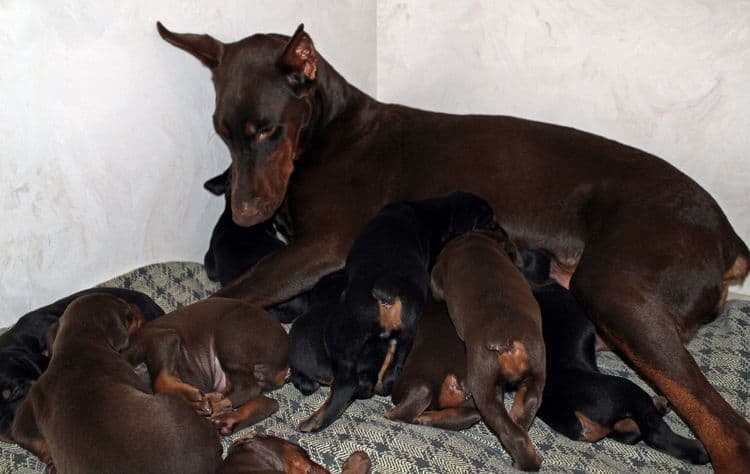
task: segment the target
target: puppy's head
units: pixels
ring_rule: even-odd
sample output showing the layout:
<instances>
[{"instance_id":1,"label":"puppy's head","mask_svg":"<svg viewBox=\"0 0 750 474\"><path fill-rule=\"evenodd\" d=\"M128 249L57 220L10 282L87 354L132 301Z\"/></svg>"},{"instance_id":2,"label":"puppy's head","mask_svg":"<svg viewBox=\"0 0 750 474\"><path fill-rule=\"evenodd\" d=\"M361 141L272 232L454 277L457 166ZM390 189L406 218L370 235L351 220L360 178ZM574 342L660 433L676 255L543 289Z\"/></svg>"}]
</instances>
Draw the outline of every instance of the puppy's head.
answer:
<instances>
[{"instance_id":1,"label":"puppy's head","mask_svg":"<svg viewBox=\"0 0 750 474\"><path fill-rule=\"evenodd\" d=\"M129 336L143 324L144 316L139 307L110 294L102 293L93 293L78 298L71 303L60 318L58 328L51 336L50 345L53 355L59 344L63 344L83 338L94 338L118 352L128 346Z\"/></svg>"},{"instance_id":2,"label":"puppy's head","mask_svg":"<svg viewBox=\"0 0 750 474\"><path fill-rule=\"evenodd\" d=\"M272 436L255 433L251 434L237 440L230 446L225 463L250 472L288 472L314 474L321 474L330 472L312 461L307 453L297 444Z\"/></svg>"},{"instance_id":3,"label":"puppy's head","mask_svg":"<svg viewBox=\"0 0 750 474\"><path fill-rule=\"evenodd\" d=\"M473 194L464 192L454 192L447 196L448 201L451 213L451 217L445 240L446 241L456 236L475 230L497 230L499 227L495 219L494 211L487 201Z\"/></svg>"}]
</instances>

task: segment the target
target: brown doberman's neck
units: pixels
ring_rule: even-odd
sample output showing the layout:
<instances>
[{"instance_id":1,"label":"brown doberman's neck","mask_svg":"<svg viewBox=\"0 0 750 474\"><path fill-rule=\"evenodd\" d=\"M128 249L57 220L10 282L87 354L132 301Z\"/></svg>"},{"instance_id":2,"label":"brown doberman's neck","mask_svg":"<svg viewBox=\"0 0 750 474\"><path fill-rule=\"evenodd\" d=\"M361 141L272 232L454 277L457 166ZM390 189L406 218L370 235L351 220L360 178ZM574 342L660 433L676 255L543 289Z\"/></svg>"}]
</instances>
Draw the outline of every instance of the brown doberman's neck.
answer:
<instances>
[{"instance_id":1,"label":"brown doberman's neck","mask_svg":"<svg viewBox=\"0 0 750 474\"><path fill-rule=\"evenodd\" d=\"M326 61L320 57L317 82L316 95L313 101L313 116L311 120L310 135L308 139L315 139L316 135L323 133L329 126L343 120L351 121L350 126L355 127L357 122L366 123L362 119L363 114L367 116L366 110L375 108L380 103L349 83Z\"/></svg>"}]
</instances>

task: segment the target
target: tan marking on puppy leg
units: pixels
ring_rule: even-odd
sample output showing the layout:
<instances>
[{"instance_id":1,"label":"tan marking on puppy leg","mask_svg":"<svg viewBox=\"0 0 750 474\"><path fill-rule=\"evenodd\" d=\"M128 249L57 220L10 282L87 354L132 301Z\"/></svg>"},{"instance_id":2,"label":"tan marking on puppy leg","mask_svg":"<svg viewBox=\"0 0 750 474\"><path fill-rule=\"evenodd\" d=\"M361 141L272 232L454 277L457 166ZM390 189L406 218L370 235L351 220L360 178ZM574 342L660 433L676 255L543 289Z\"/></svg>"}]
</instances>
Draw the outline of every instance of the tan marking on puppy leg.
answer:
<instances>
[{"instance_id":1,"label":"tan marking on puppy leg","mask_svg":"<svg viewBox=\"0 0 750 474\"><path fill-rule=\"evenodd\" d=\"M388 369L393 360L395 353L397 344L395 340L389 340L389 347L383 362L380 369L378 373L378 377L377 382L374 388L375 393L379 394L383 394L382 380Z\"/></svg>"},{"instance_id":2,"label":"tan marking on puppy leg","mask_svg":"<svg viewBox=\"0 0 750 474\"><path fill-rule=\"evenodd\" d=\"M460 406L468 397L462 386L457 378L454 374L448 374L443 381L438 398L438 404L440 408L451 408Z\"/></svg>"},{"instance_id":3,"label":"tan marking on puppy leg","mask_svg":"<svg viewBox=\"0 0 750 474\"><path fill-rule=\"evenodd\" d=\"M738 256L730 269L724 274L723 279L724 283L740 283L744 280L747 275L749 270L748 265L748 260L742 256Z\"/></svg>"},{"instance_id":4,"label":"tan marking on puppy leg","mask_svg":"<svg viewBox=\"0 0 750 474\"><path fill-rule=\"evenodd\" d=\"M528 387L527 384L521 384L518 388L514 397L513 403L509 412L509 415L513 421L518 424L520 418L524 415L526 395L528 391Z\"/></svg>"},{"instance_id":5,"label":"tan marking on puppy leg","mask_svg":"<svg viewBox=\"0 0 750 474\"><path fill-rule=\"evenodd\" d=\"M402 304L400 298L396 297L393 304L379 302L379 323L384 331L388 332L401 329L403 325L403 322L401 318L402 312Z\"/></svg>"},{"instance_id":6,"label":"tan marking on puppy leg","mask_svg":"<svg viewBox=\"0 0 750 474\"><path fill-rule=\"evenodd\" d=\"M578 411L575 411L575 415L578 419L582 427L582 432L579 437L579 441L596 442L607 436L612 430L590 419Z\"/></svg>"},{"instance_id":7,"label":"tan marking on puppy leg","mask_svg":"<svg viewBox=\"0 0 750 474\"><path fill-rule=\"evenodd\" d=\"M640 435L640 429L635 421L631 418L625 418L616 422L613 426L613 431L620 433L636 434Z\"/></svg>"},{"instance_id":8,"label":"tan marking on puppy leg","mask_svg":"<svg viewBox=\"0 0 750 474\"><path fill-rule=\"evenodd\" d=\"M498 352L497 357L500 367L500 371L505 380L509 382L514 382L519 380L528 373L529 367L527 354L524 345L518 341L513 341L509 349Z\"/></svg>"}]
</instances>

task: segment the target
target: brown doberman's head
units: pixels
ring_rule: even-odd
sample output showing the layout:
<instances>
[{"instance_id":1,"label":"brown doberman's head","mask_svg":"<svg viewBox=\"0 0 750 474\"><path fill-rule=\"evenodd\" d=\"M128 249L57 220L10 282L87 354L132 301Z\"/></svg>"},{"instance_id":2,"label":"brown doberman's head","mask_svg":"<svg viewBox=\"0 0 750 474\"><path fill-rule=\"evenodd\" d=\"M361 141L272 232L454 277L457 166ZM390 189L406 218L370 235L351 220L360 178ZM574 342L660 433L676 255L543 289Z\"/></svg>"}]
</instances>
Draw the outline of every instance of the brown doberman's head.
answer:
<instances>
[{"instance_id":1,"label":"brown doberman's head","mask_svg":"<svg viewBox=\"0 0 750 474\"><path fill-rule=\"evenodd\" d=\"M216 97L213 119L215 129L230 151L232 161L231 184L231 206L233 222L246 227L268 219L282 203L294 165L295 158L301 154L300 138L303 130L310 121L318 68L318 57L311 39L300 25L291 39L280 35L257 34L233 43L223 43L207 35L173 33L157 22L157 28L162 38L171 44L193 55L212 71Z\"/></svg>"},{"instance_id":2,"label":"brown doberman's head","mask_svg":"<svg viewBox=\"0 0 750 474\"><path fill-rule=\"evenodd\" d=\"M109 346L116 351L120 351L128 345L130 335L141 326L144 320L143 314L139 307L112 295L104 293L92 293L75 299L68 307L60 318L59 322L49 334L49 346L52 350L52 355L57 350L58 344L65 344L86 338L95 340Z\"/></svg>"},{"instance_id":3,"label":"brown doberman's head","mask_svg":"<svg viewBox=\"0 0 750 474\"><path fill-rule=\"evenodd\" d=\"M298 445L274 436L252 433L237 440L230 446L227 457L220 471L223 474L246 472L280 472L300 474L323 474L330 473L327 469L311 460L308 454Z\"/></svg>"}]
</instances>

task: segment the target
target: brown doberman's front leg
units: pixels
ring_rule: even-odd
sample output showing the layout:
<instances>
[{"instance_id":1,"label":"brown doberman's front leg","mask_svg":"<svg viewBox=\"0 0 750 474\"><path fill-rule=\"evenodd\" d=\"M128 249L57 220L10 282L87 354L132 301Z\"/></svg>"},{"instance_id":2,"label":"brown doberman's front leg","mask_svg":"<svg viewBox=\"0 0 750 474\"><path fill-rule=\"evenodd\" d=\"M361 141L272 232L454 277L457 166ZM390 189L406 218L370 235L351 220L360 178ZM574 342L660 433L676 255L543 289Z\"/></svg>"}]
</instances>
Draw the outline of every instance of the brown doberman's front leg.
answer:
<instances>
[{"instance_id":1,"label":"brown doberman's front leg","mask_svg":"<svg viewBox=\"0 0 750 474\"><path fill-rule=\"evenodd\" d=\"M262 259L241 276L214 294L216 296L241 299L255 305L267 307L280 303L311 289L323 276L343 268L352 239L342 236L324 235L319 237L302 238Z\"/></svg>"},{"instance_id":2,"label":"brown doberman's front leg","mask_svg":"<svg viewBox=\"0 0 750 474\"><path fill-rule=\"evenodd\" d=\"M577 298L584 303L590 316L606 339L635 366L636 370L665 395L676 412L690 427L704 445L716 472L750 472L750 424L730 406L707 380L691 355L685 348L676 322L687 315L671 314L663 296L657 293L657 289L643 284L648 275L646 271L621 272L616 275L610 270L596 266L597 259L586 260L585 256L572 281L572 289ZM692 307L694 311L701 311L713 306L716 302L708 301L702 305L697 302ZM606 278L601 278L602 271L609 271ZM692 279L699 275L689 274Z\"/></svg>"},{"instance_id":3,"label":"brown doberman's front leg","mask_svg":"<svg viewBox=\"0 0 750 474\"><path fill-rule=\"evenodd\" d=\"M481 415L474 407L455 407L438 410L426 411L414 421L419 424L449 430L463 430L472 426L481 420Z\"/></svg>"}]
</instances>

